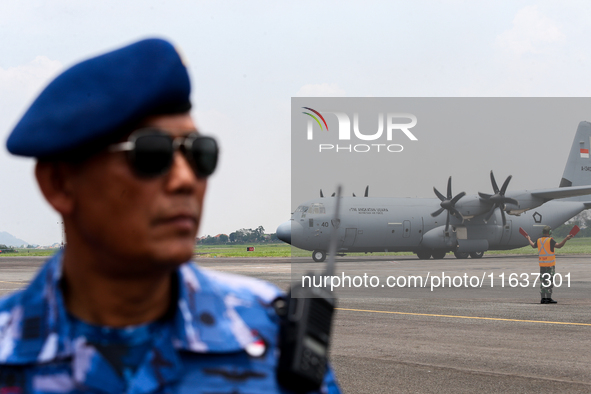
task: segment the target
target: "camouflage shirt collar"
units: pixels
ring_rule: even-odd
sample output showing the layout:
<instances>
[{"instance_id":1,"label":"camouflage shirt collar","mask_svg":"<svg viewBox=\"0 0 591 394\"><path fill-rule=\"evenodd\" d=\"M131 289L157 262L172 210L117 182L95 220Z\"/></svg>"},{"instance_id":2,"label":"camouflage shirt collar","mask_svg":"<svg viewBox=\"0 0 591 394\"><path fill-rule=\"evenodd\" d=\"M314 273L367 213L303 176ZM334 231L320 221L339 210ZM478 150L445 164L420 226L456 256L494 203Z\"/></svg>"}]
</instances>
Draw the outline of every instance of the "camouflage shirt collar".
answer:
<instances>
[{"instance_id":1,"label":"camouflage shirt collar","mask_svg":"<svg viewBox=\"0 0 591 394\"><path fill-rule=\"evenodd\" d=\"M179 350L202 353L209 352L238 352L255 341L256 337L237 311L250 305L255 302L265 304L280 294L274 287L269 287L255 296L249 291L229 291L230 287L214 279L215 275L205 272L194 264L188 263L179 267L179 294L175 312L172 321L171 339L173 347ZM27 288L9 300L9 308L0 308L0 362L12 364L23 364L39 362L47 362L57 359L73 357L76 338L72 338L70 325L67 315L62 292L59 284L62 276L62 253L60 252L47 262Z\"/></svg>"}]
</instances>

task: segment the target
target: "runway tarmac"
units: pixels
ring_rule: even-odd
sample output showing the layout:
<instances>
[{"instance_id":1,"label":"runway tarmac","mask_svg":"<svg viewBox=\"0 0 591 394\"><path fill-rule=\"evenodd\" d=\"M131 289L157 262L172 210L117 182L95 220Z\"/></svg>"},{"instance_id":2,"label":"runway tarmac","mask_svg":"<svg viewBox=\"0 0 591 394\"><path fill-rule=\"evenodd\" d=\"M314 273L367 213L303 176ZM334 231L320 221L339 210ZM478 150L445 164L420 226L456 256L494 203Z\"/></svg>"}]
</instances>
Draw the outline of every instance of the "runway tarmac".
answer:
<instances>
[{"instance_id":1,"label":"runway tarmac","mask_svg":"<svg viewBox=\"0 0 591 394\"><path fill-rule=\"evenodd\" d=\"M571 287L555 288L553 297L559 302L555 305L540 305L538 288L531 285L519 288L500 287L499 279L493 284L497 287L475 289L468 287L448 288L434 295L397 289L400 293L391 294L388 288L354 288L342 290L334 325L331 360L344 393L473 393L477 392L496 393L587 393L591 392L591 255L558 255L556 272L571 273ZM458 260L449 256L442 260L421 261L411 256L368 258L341 257L337 261L338 271L352 276L366 273L380 277L443 272L450 275L483 276L516 273L535 273L537 269L537 256L485 256L481 259ZM292 270L290 258L249 259L245 258L195 259L203 267L256 277L270 281L285 289L289 286ZM0 262L0 295L22 287L30 280L44 258L1 257ZM293 267L296 273L322 269L322 265L310 261Z\"/></svg>"}]
</instances>

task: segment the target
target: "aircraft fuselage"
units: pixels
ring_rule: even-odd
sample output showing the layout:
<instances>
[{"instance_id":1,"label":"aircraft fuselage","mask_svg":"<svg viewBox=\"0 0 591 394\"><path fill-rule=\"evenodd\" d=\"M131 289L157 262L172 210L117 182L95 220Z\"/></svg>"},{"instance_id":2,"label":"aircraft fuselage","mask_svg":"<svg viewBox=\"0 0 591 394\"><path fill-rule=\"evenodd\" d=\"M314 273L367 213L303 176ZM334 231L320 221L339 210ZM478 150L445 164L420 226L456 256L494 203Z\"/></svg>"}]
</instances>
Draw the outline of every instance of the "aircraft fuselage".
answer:
<instances>
[{"instance_id":1,"label":"aircraft fuselage","mask_svg":"<svg viewBox=\"0 0 591 394\"><path fill-rule=\"evenodd\" d=\"M342 197L340 221L337 226L338 236L338 251L343 252L391 252L433 250L476 252L511 249L525 246L529 243L518 231L519 227L523 228L535 239L541 235L542 228L546 225L555 228L586 208L583 203L574 201L552 201L523 213L518 216L508 215L506 225L502 224L501 215L497 211L486 223L482 214L463 221L455 217L451 217L449 231L445 232L446 214L434 218L429 213L438 208L440 201L436 199L398 198ZM290 243L294 246L307 250L326 250L330 234L335 226L333 222L335 198L327 197L309 201L303 204L294 212L290 221L283 224L283 228L290 226Z\"/></svg>"}]
</instances>

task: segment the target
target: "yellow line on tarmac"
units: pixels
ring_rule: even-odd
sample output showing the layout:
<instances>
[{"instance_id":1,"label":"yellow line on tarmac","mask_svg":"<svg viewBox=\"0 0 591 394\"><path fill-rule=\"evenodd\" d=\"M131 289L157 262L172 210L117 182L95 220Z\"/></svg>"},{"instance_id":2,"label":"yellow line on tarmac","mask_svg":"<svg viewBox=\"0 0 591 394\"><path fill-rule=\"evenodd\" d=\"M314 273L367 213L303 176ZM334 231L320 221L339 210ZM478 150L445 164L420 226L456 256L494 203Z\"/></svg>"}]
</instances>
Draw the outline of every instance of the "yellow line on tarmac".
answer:
<instances>
[{"instance_id":1,"label":"yellow line on tarmac","mask_svg":"<svg viewBox=\"0 0 591 394\"><path fill-rule=\"evenodd\" d=\"M27 282L16 282L4 281L0 281L0 283L4 283L17 284L22 284Z\"/></svg>"},{"instance_id":2,"label":"yellow line on tarmac","mask_svg":"<svg viewBox=\"0 0 591 394\"><path fill-rule=\"evenodd\" d=\"M591 326L591 323L560 322L547 321L527 320L496 318L484 317L468 316L448 315L436 314L414 313L407 312L385 311L365 310L342 308L334 308L338 310L349 311L362 312L375 313L388 314L411 315L418 316L441 317L467 319L489 320L498 321L520 322L533 323L551 324L562 325L570 325L587 326Z\"/></svg>"}]
</instances>

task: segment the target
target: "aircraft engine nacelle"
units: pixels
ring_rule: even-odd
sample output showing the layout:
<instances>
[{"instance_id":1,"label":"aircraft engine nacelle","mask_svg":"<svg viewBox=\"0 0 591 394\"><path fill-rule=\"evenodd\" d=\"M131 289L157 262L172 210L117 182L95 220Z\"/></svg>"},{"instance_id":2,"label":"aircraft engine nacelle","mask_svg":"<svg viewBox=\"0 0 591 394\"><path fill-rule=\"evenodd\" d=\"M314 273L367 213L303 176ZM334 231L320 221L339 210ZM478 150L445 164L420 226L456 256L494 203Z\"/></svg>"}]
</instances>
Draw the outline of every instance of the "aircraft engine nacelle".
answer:
<instances>
[{"instance_id":1,"label":"aircraft engine nacelle","mask_svg":"<svg viewBox=\"0 0 591 394\"><path fill-rule=\"evenodd\" d=\"M456 232L449 230L446 234L445 230L445 226L441 226L430 230L423 235L423 239L421 245L422 246L430 249L434 249L438 250L442 249L449 250L455 250L457 245L457 239Z\"/></svg>"}]
</instances>

